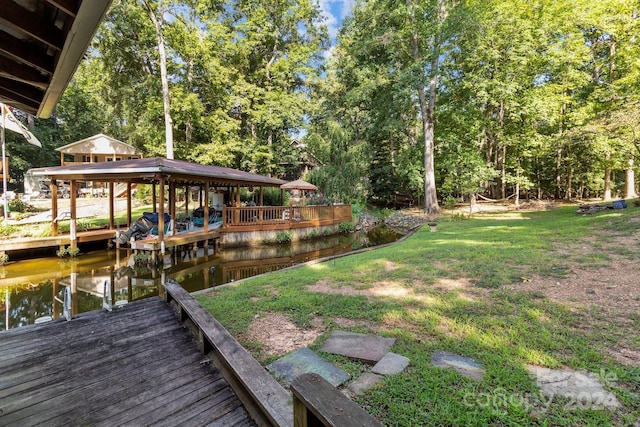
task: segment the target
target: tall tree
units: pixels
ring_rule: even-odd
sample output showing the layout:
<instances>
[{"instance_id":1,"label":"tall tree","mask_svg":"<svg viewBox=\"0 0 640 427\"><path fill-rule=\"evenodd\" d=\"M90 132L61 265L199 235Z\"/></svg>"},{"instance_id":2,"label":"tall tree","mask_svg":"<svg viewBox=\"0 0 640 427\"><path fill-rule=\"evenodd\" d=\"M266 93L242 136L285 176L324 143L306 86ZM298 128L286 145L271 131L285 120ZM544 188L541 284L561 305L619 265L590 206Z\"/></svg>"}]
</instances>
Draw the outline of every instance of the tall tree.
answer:
<instances>
[{"instance_id":1,"label":"tall tree","mask_svg":"<svg viewBox=\"0 0 640 427\"><path fill-rule=\"evenodd\" d=\"M170 102L170 95L168 82L167 65L167 56L165 46L165 39L163 34L164 24L164 16L165 10L163 0L158 0L153 4L148 0L141 0L154 26L156 35L159 59L163 106L164 111L165 135L166 156L169 160L174 158L173 140L173 122L171 117Z\"/></svg>"}]
</instances>

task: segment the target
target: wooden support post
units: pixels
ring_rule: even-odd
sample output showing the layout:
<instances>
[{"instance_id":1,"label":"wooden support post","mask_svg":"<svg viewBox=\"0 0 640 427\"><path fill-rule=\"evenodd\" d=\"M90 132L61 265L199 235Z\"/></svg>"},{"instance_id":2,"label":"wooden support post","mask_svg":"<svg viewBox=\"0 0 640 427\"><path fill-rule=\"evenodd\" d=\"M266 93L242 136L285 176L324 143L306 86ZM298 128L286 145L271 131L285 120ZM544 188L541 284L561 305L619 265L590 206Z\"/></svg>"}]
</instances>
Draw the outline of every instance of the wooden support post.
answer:
<instances>
[{"instance_id":1,"label":"wooden support post","mask_svg":"<svg viewBox=\"0 0 640 427\"><path fill-rule=\"evenodd\" d=\"M236 199L235 204L235 215L234 220L235 224L239 224L240 222L240 209L241 205L240 192L240 188L239 183L236 187L236 191L235 198Z\"/></svg>"},{"instance_id":2,"label":"wooden support post","mask_svg":"<svg viewBox=\"0 0 640 427\"><path fill-rule=\"evenodd\" d=\"M153 212L157 212L157 197L156 184L154 181L152 184L152 196Z\"/></svg>"},{"instance_id":3,"label":"wooden support post","mask_svg":"<svg viewBox=\"0 0 640 427\"><path fill-rule=\"evenodd\" d=\"M131 181L128 181L127 184L127 227L130 227L132 223L132 186Z\"/></svg>"},{"instance_id":4,"label":"wooden support post","mask_svg":"<svg viewBox=\"0 0 640 427\"><path fill-rule=\"evenodd\" d=\"M115 210L114 205L114 183L109 181L108 185L109 197L109 229L111 230L115 228L114 221Z\"/></svg>"},{"instance_id":5,"label":"wooden support post","mask_svg":"<svg viewBox=\"0 0 640 427\"><path fill-rule=\"evenodd\" d=\"M208 180L205 184L204 204L203 215L204 215L203 220L203 227L204 233L208 233L209 205L209 183Z\"/></svg>"},{"instance_id":6,"label":"wooden support post","mask_svg":"<svg viewBox=\"0 0 640 427\"><path fill-rule=\"evenodd\" d=\"M362 427L382 427L382 424L319 375L314 373L307 373L296 378L290 386L293 395L294 427L330 426L341 427L357 426Z\"/></svg>"},{"instance_id":7,"label":"wooden support post","mask_svg":"<svg viewBox=\"0 0 640 427\"><path fill-rule=\"evenodd\" d=\"M76 184L75 180L70 180L70 213L71 217L70 222L70 248L74 255L77 248L77 240L76 233L77 219L76 192Z\"/></svg>"},{"instance_id":8,"label":"wooden support post","mask_svg":"<svg viewBox=\"0 0 640 427\"><path fill-rule=\"evenodd\" d=\"M264 189L261 185L259 188L259 206L262 207L264 206ZM262 222L264 218L264 211L265 210L261 209L259 211L259 221Z\"/></svg>"},{"instance_id":9,"label":"wooden support post","mask_svg":"<svg viewBox=\"0 0 640 427\"><path fill-rule=\"evenodd\" d=\"M55 180L51 180L50 187L51 199L52 221L51 229L53 237L58 235L58 222L54 220L58 217L57 188L57 184Z\"/></svg>"},{"instance_id":10,"label":"wooden support post","mask_svg":"<svg viewBox=\"0 0 640 427\"><path fill-rule=\"evenodd\" d=\"M158 237L161 244L164 242L164 216L165 208L164 204L165 182L165 178L161 174L159 182L159 197L160 195L158 214Z\"/></svg>"},{"instance_id":11,"label":"wooden support post","mask_svg":"<svg viewBox=\"0 0 640 427\"><path fill-rule=\"evenodd\" d=\"M59 307L57 299L55 298L58 292L59 280L58 278L53 278L52 281L52 315L53 319L58 319L60 315Z\"/></svg>"},{"instance_id":12,"label":"wooden support post","mask_svg":"<svg viewBox=\"0 0 640 427\"><path fill-rule=\"evenodd\" d=\"M76 270L76 265L75 262L72 266L72 271L70 277L71 301L71 316L78 314L78 309L77 286L77 278L78 274Z\"/></svg>"},{"instance_id":13,"label":"wooden support post","mask_svg":"<svg viewBox=\"0 0 640 427\"><path fill-rule=\"evenodd\" d=\"M189 208L190 188L187 184L187 186L185 186L185 212L187 217L189 217Z\"/></svg>"},{"instance_id":14,"label":"wooden support post","mask_svg":"<svg viewBox=\"0 0 640 427\"><path fill-rule=\"evenodd\" d=\"M169 180L169 214L171 219L174 225L171 229L170 235L175 235L175 230L176 208L176 203L177 199L176 194L176 186L174 180Z\"/></svg>"}]
</instances>

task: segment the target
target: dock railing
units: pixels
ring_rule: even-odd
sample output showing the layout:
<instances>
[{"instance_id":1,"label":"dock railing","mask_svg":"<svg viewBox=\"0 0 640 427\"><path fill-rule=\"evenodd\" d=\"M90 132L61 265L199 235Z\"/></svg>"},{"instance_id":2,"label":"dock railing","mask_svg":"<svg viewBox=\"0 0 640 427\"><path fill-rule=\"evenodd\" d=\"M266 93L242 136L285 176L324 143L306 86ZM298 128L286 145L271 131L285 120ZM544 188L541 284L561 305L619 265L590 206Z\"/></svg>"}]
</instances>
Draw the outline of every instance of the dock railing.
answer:
<instances>
[{"instance_id":1,"label":"dock railing","mask_svg":"<svg viewBox=\"0 0 640 427\"><path fill-rule=\"evenodd\" d=\"M223 223L222 228L226 230L281 229L298 228L338 224L352 219L352 209L351 204L342 204L338 205L285 206L224 207L222 213Z\"/></svg>"},{"instance_id":2,"label":"dock railing","mask_svg":"<svg viewBox=\"0 0 640 427\"><path fill-rule=\"evenodd\" d=\"M163 284L164 291L162 295L166 303L172 303L180 321L191 330L198 341L203 354L208 355L211 360L221 372L256 423L260 426L293 426L293 412L289 395L253 357L232 337L226 329L203 308L193 297L176 282L169 280Z\"/></svg>"}]
</instances>

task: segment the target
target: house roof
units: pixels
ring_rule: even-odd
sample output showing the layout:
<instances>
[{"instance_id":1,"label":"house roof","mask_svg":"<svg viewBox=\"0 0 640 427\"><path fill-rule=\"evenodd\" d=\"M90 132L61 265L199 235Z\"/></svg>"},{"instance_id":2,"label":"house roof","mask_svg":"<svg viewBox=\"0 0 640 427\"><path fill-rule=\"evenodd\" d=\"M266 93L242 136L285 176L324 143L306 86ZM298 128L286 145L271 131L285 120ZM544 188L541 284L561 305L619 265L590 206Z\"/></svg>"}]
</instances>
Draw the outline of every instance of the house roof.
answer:
<instances>
[{"instance_id":1,"label":"house roof","mask_svg":"<svg viewBox=\"0 0 640 427\"><path fill-rule=\"evenodd\" d=\"M265 186L278 187L288 181L218 166L203 165L177 160L156 157L154 158L126 160L114 162L86 163L75 165L33 169L33 176L66 181L70 180L87 181L118 182L147 183L157 182L161 176L183 185L198 185L207 182L211 185L218 186L238 185L243 186Z\"/></svg>"},{"instance_id":2,"label":"house roof","mask_svg":"<svg viewBox=\"0 0 640 427\"><path fill-rule=\"evenodd\" d=\"M91 41L112 0L2 0L0 10L0 102L8 104L25 112L36 115L41 118L47 118L52 114L57 103L86 52Z\"/></svg>"},{"instance_id":3,"label":"house roof","mask_svg":"<svg viewBox=\"0 0 640 427\"><path fill-rule=\"evenodd\" d=\"M103 134L98 134L55 149L59 151L65 154L101 154L110 155L114 154L129 155L133 155L137 154L135 147Z\"/></svg>"}]
</instances>

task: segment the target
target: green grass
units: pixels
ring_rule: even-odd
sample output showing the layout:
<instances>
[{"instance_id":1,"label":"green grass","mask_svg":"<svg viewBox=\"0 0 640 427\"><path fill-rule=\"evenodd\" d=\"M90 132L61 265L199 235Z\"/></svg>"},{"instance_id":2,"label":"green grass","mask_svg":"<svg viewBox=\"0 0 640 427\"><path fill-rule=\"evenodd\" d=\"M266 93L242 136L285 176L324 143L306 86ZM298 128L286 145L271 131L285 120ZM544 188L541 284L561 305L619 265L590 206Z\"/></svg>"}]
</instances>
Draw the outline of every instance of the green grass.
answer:
<instances>
[{"instance_id":1,"label":"green grass","mask_svg":"<svg viewBox=\"0 0 640 427\"><path fill-rule=\"evenodd\" d=\"M575 208L566 207L555 211L485 215L466 221L449 222L441 219L437 233L430 233L426 227L404 241L391 246L257 278L221 289L211 296L198 296L199 301L236 336L242 336L256 315L274 312L286 314L299 328L310 327L314 318L321 318L326 332L310 347L316 350L333 330L375 333L397 338L392 351L410 357L411 365L404 373L386 378L382 385L368 392L357 402L386 425L567 425L633 425L640 417L640 368L622 365L610 358L604 349L623 342L635 349L639 348L640 313L630 317L625 325L609 322L606 314L595 310L575 310L545 298L541 292L517 291L517 284L535 275L560 280L569 274L572 266L606 267L612 256L637 259L638 246L621 248L613 253L600 252L618 237L636 233L639 210L610 211L590 216L575 216ZM550 402L540 394L525 368L528 363L548 367L567 367L605 374L608 387L625 407L616 411L599 411L571 408L571 402L555 399ZM482 381L467 379L453 371L431 367L430 360L435 349L449 351L478 359L487 370ZM390 294L346 295L312 292L306 288L320 282L336 290L345 285L360 291L385 286L398 291ZM322 354L353 375L364 369L359 364ZM263 357L259 343L243 342L262 363L275 360ZM473 284L470 290L441 286L443 282L458 280ZM337 318L351 320L355 326L351 328L338 327ZM592 322L597 322L598 327L587 328ZM580 250L588 244L592 251Z\"/></svg>"},{"instance_id":2,"label":"green grass","mask_svg":"<svg viewBox=\"0 0 640 427\"><path fill-rule=\"evenodd\" d=\"M51 223L50 221L32 224L0 226L0 238L11 237L47 237L51 236ZM85 231L95 229L106 228L109 224L108 214L100 216L84 218L77 218L77 231ZM144 206L132 209L132 222L143 215L143 213L152 210L151 206ZM126 211L114 214L114 225L122 227L126 223ZM70 219L58 221L58 231L61 233L68 233L70 229Z\"/></svg>"}]
</instances>

